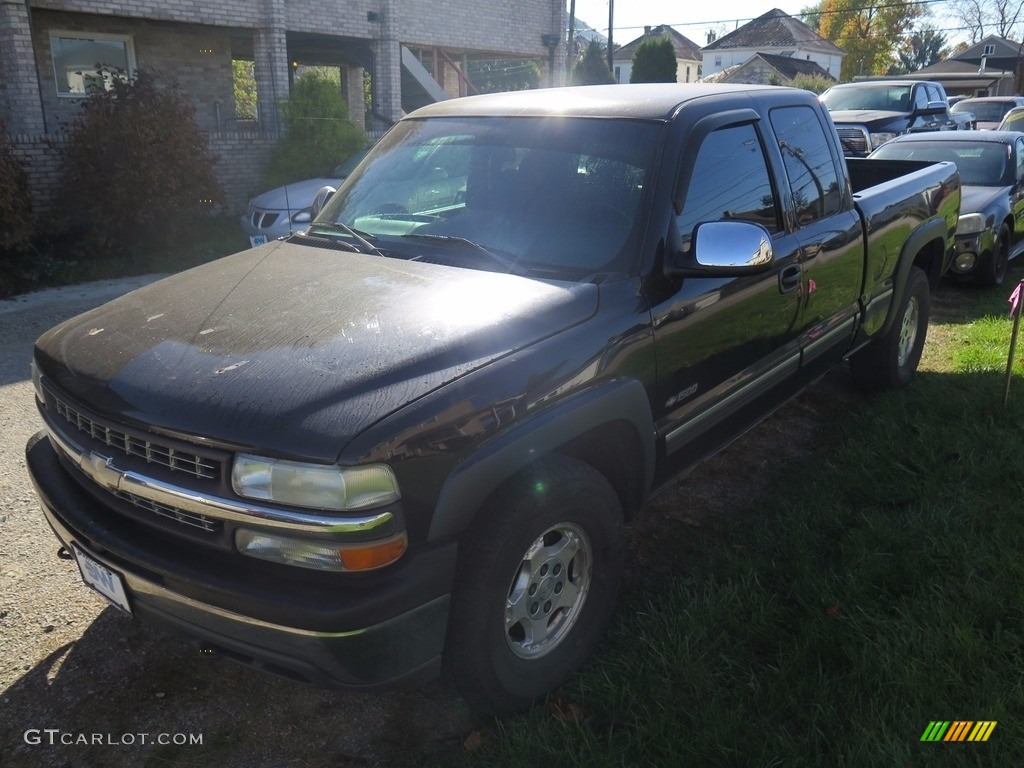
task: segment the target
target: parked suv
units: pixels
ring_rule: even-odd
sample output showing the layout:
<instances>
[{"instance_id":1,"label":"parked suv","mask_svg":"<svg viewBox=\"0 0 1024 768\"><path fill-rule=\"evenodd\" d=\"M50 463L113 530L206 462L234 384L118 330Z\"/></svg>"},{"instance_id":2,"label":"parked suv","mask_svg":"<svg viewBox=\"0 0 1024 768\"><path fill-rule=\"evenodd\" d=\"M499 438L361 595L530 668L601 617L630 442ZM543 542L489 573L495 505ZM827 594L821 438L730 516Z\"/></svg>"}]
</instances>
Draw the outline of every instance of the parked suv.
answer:
<instances>
[{"instance_id":1,"label":"parked suv","mask_svg":"<svg viewBox=\"0 0 1024 768\"><path fill-rule=\"evenodd\" d=\"M958 125L951 115L943 85L931 81L886 80L849 83L834 86L821 95L821 99L830 112L840 138L845 156L863 157L895 136L908 132L942 130L956 130Z\"/></svg>"}]
</instances>

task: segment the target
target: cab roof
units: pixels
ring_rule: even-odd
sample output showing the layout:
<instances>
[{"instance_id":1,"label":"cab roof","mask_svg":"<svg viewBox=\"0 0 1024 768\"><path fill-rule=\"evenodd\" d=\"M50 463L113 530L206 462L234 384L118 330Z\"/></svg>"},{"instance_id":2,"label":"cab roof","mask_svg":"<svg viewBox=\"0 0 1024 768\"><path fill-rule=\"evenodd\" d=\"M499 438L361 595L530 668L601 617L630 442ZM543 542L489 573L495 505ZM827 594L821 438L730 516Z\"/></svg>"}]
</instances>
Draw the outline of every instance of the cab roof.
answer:
<instances>
[{"instance_id":1,"label":"cab roof","mask_svg":"<svg viewBox=\"0 0 1024 768\"><path fill-rule=\"evenodd\" d=\"M437 102L410 113L405 119L447 117L520 116L613 117L659 120L668 120L684 102L706 97L784 90L776 86L718 84L619 84L613 85L565 87L499 93L467 97ZM800 89L784 89L809 94Z\"/></svg>"}]
</instances>

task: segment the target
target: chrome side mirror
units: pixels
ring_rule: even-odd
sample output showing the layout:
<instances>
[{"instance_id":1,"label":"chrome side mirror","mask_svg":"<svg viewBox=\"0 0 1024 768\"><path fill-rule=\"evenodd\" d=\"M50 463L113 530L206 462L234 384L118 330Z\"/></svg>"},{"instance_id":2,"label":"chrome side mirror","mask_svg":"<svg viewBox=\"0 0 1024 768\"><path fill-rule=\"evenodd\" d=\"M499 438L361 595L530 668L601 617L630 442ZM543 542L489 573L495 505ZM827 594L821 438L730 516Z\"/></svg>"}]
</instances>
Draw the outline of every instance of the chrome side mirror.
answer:
<instances>
[{"instance_id":1,"label":"chrome side mirror","mask_svg":"<svg viewBox=\"0 0 1024 768\"><path fill-rule=\"evenodd\" d=\"M317 192L313 200L310 213L311 219L315 219L331 198L336 193L336 188L327 185L320 188Z\"/></svg>"}]
</instances>

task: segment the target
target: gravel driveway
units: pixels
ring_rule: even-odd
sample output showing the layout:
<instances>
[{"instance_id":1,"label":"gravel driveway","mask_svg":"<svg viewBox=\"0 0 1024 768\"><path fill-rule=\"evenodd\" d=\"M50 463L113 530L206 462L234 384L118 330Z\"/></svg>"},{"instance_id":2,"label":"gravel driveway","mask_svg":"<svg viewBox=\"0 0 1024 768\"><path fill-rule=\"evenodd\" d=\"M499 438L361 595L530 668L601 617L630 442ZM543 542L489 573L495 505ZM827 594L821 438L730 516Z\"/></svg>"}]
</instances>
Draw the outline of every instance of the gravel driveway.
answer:
<instances>
[{"instance_id":1,"label":"gravel driveway","mask_svg":"<svg viewBox=\"0 0 1024 768\"><path fill-rule=\"evenodd\" d=\"M48 290L0 302L0 766L136 767L141 766L411 766L461 750L466 738L492 721L475 716L437 683L406 693L368 695L323 691L272 678L216 658L204 658L183 642L122 616L83 585L74 562L57 559L57 542L41 514L25 468L24 445L42 425L34 406L29 367L32 341L48 327L154 279L143 277Z\"/></svg>"}]
</instances>

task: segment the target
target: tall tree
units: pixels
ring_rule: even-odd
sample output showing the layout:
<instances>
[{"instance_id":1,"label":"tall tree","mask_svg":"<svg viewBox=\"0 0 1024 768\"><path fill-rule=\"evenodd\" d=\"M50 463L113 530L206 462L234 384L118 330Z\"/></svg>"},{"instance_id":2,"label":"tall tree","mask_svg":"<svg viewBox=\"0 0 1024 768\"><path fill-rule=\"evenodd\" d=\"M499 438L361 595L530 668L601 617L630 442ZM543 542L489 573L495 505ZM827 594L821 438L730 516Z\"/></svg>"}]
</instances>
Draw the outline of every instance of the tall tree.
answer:
<instances>
[{"instance_id":1,"label":"tall tree","mask_svg":"<svg viewBox=\"0 0 1024 768\"><path fill-rule=\"evenodd\" d=\"M884 0L824 0L821 11L820 34L846 51L840 74L840 80L846 82L859 75L872 75L885 74L895 59L895 52L912 27L916 19L923 13L919 5L908 2L892 2Z\"/></svg>"},{"instance_id":2,"label":"tall tree","mask_svg":"<svg viewBox=\"0 0 1024 768\"><path fill-rule=\"evenodd\" d=\"M591 85L606 84L615 82L613 75L606 62L604 52L600 44L595 40L591 40L578 65L573 69L572 78L575 85Z\"/></svg>"},{"instance_id":3,"label":"tall tree","mask_svg":"<svg viewBox=\"0 0 1024 768\"><path fill-rule=\"evenodd\" d=\"M977 42L990 35L995 35L1006 38L1012 38L1021 34L1024 21L1022 14L1022 6L1019 0L949 0L949 12L960 24L965 32L971 36L971 43Z\"/></svg>"},{"instance_id":4,"label":"tall tree","mask_svg":"<svg viewBox=\"0 0 1024 768\"><path fill-rule=\"evenodd\" d=\"M630 78L630 83L673 83L677 81L677 64L674 48L670 39L662 36L654 36L639 45L633 57Z\"/></svg>"},{"instance_id":5,"label":"tall tree","mask_svg":"<svg viewBox=\"0 0 1024 768\"><path fill-rule=\"evenodd\" d=\"M949 52L945 47L947 39L944 34L931 27L923 27L906 37L901 47L897 52L898 62L890 68L888 74L904 74L917 71L934 64L947 57Z\"/></svg>"},{"instance_id":6,"label":"tall tree","mask_svg":"<svg viewBox=\"0 0 1024 768\"><path fill-rule=\"evenodd\" d=\"M825 0L818 0L820 1L806 7L802 8L798 15L800 20L814 31L820 33L821 19L821 10Z\"/></svg>"}]
</instances>

